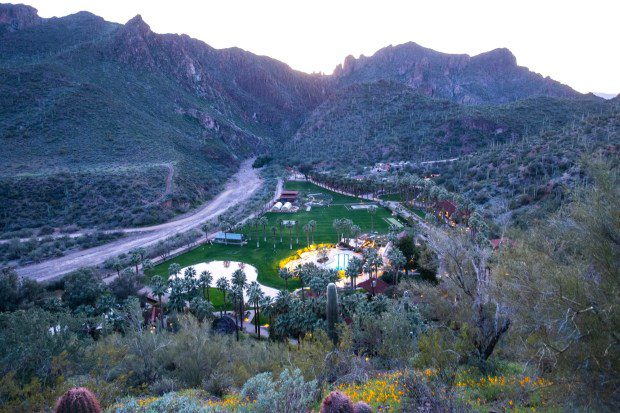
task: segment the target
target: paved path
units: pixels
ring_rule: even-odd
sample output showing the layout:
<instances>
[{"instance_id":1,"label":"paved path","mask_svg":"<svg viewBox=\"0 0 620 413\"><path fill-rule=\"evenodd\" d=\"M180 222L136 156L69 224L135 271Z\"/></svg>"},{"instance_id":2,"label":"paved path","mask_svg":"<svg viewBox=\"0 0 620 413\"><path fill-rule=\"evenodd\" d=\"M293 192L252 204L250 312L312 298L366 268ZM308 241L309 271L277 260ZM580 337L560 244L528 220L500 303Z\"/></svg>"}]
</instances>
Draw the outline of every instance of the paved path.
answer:
<instances>
[{"instance_id":1,"label":"paved path","mask_svg":"<svg viewBox=\"0 0 620 413\"><path fill-rule=\"evenodd\" d=\"M107 259L136 248L148 246L177 234L199 227L205 222L221 214L231 207L248 199L261 187L262 183L257 170L251 167L253 160L251 159L244 162L238 172L231 178L223 192L196 210L183 215L172 221L165 223L148 227L122 229L117 231L125 232L127 236L119 240L101 246L72 253L62 257L23 267L17 269L18 274L41 281L49 280L83 267L93 266L101 264Z\"/></svg>"}]
</instances>

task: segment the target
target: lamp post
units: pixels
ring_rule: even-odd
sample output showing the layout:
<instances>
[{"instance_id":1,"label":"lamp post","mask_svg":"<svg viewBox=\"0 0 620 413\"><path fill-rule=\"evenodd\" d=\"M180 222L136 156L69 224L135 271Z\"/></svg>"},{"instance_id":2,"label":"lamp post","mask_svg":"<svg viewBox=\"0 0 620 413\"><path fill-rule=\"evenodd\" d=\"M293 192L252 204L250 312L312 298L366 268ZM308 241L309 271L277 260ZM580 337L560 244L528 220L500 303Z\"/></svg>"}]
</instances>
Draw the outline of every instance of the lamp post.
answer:
<instances>
[{"instance_id":1,"label":"lamp post","mask_svg":"<svg viewBox=\"0 0 620 413\"><path fill-rule=\"evenodd\" d=\"M373 278L371 281L372 291L373 298L375 296L375 292L376 282L377 284L376 279Z\"/></svg>"}]
</instances>

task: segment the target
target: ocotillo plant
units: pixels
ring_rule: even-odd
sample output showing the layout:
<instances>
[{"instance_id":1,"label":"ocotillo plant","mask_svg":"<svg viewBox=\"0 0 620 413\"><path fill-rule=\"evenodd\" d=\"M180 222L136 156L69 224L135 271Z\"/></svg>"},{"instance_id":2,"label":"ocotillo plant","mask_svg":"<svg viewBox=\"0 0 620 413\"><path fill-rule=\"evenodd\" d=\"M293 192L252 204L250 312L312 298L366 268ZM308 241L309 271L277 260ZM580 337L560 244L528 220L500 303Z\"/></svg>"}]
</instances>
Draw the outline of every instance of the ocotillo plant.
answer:
<instances>
[{"instance_id":1,"label":"ocotillo plant","mask_svg":"<svg viewBox=\"0 0 620 413\"><path fill-rule=\"evenodd\" d=\"M101 413L101 408L94 394L87 389L82 387L71 389L58 399L55 409L55 413Z\"/></svg>"},{"instance_id":2,"label":"ocotillo plant","mask_svg":"<svg viewBox=\"0 0 620 413\"><path fill-rule=\"evenodd\" d=\"M336 346L338 339L336 329L336 325L338 321L338 302L337 289L335 283L330 283L327 287L327 323L328 335Z\"/></svg>"}]
</instances>

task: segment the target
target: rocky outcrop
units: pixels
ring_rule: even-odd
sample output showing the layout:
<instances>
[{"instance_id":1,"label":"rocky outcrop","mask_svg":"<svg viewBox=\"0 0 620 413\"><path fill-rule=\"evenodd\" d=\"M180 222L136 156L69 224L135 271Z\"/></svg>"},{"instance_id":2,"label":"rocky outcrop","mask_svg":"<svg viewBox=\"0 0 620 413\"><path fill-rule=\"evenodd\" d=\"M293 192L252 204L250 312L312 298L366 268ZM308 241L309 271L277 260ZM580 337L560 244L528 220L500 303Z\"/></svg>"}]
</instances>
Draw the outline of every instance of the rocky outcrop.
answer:
<instances>
[{"instance_id":1,"label":"rocky outcrop","mask_svg":"<svg viewBox=\"0 0 620 413\"><path fill-rule=\"evenodd\" d=\"M359 83L391 80L402 83L427 96L452 100L459 103L474 104L491 104L506 103L538 95L573 98L582 96L569 87L530 71L526 68L518 66L515 56L506 48L497 49L474 56L463 54L445 54L421 46L415 43L407 43L396 46L390 46L380 50L370 57L362 56L358 59L348 56L343 65L336 67L333 75L341 86Z\"/></svg>"},{"instance_id":2,"label":"rocky outcrop","mask_svg":"<svg viewBox=\"0 0 620 413\"><path fill-rule=\"evenodd\" d=\"M30 6L20 4L16 5L10 4L0 4L0 31L2 26L10 31L19 30L42 23L42 19L38 15L36 9Z\"/></svg>"}]
</instances>

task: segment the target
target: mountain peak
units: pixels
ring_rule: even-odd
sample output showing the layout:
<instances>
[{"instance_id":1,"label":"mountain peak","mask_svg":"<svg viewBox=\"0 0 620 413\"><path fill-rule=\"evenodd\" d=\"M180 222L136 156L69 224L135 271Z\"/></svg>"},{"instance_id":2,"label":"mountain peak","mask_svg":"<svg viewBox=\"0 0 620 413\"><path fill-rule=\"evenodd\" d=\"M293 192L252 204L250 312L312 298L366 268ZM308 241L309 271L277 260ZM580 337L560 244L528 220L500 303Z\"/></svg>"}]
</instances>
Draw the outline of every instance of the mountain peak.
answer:
<instances>
[{"instance_id":1,"label":"mountain peak","mask_svg":"<svg viewBox=\"0 0 620 413\"><path fill-rule=\"evenodd\" d=\"M490 64L494 66L516 66L517 64L515 55L507 48L498 48L493 50L479 54L471 58L473 59L471 60L480 62L484 64Z\"/></svg>"},{"instance_id":2,"label":"mountain peak","mask_svg":"<svg viewBox=\"0 0 620 413\"><path fill-rule=\"evenodd\" d=\"M40 23L42 20L38 15L38 11L33 7L21 4L0 4L0 25L8 25L10 30L20 30Z\"/></svg>"},{"instance_id":3,"label":"mountain peak","mask_svg":"<svg viewBox=\"0 0 620 413\"><path fill-rule=\"evenodd\" d=\"M131 31L138 32L142 34L147 34L152 33L149 25L145 22L140 14L137 14L124 25L125 30Z\"/></svg>"}]
</instances>

